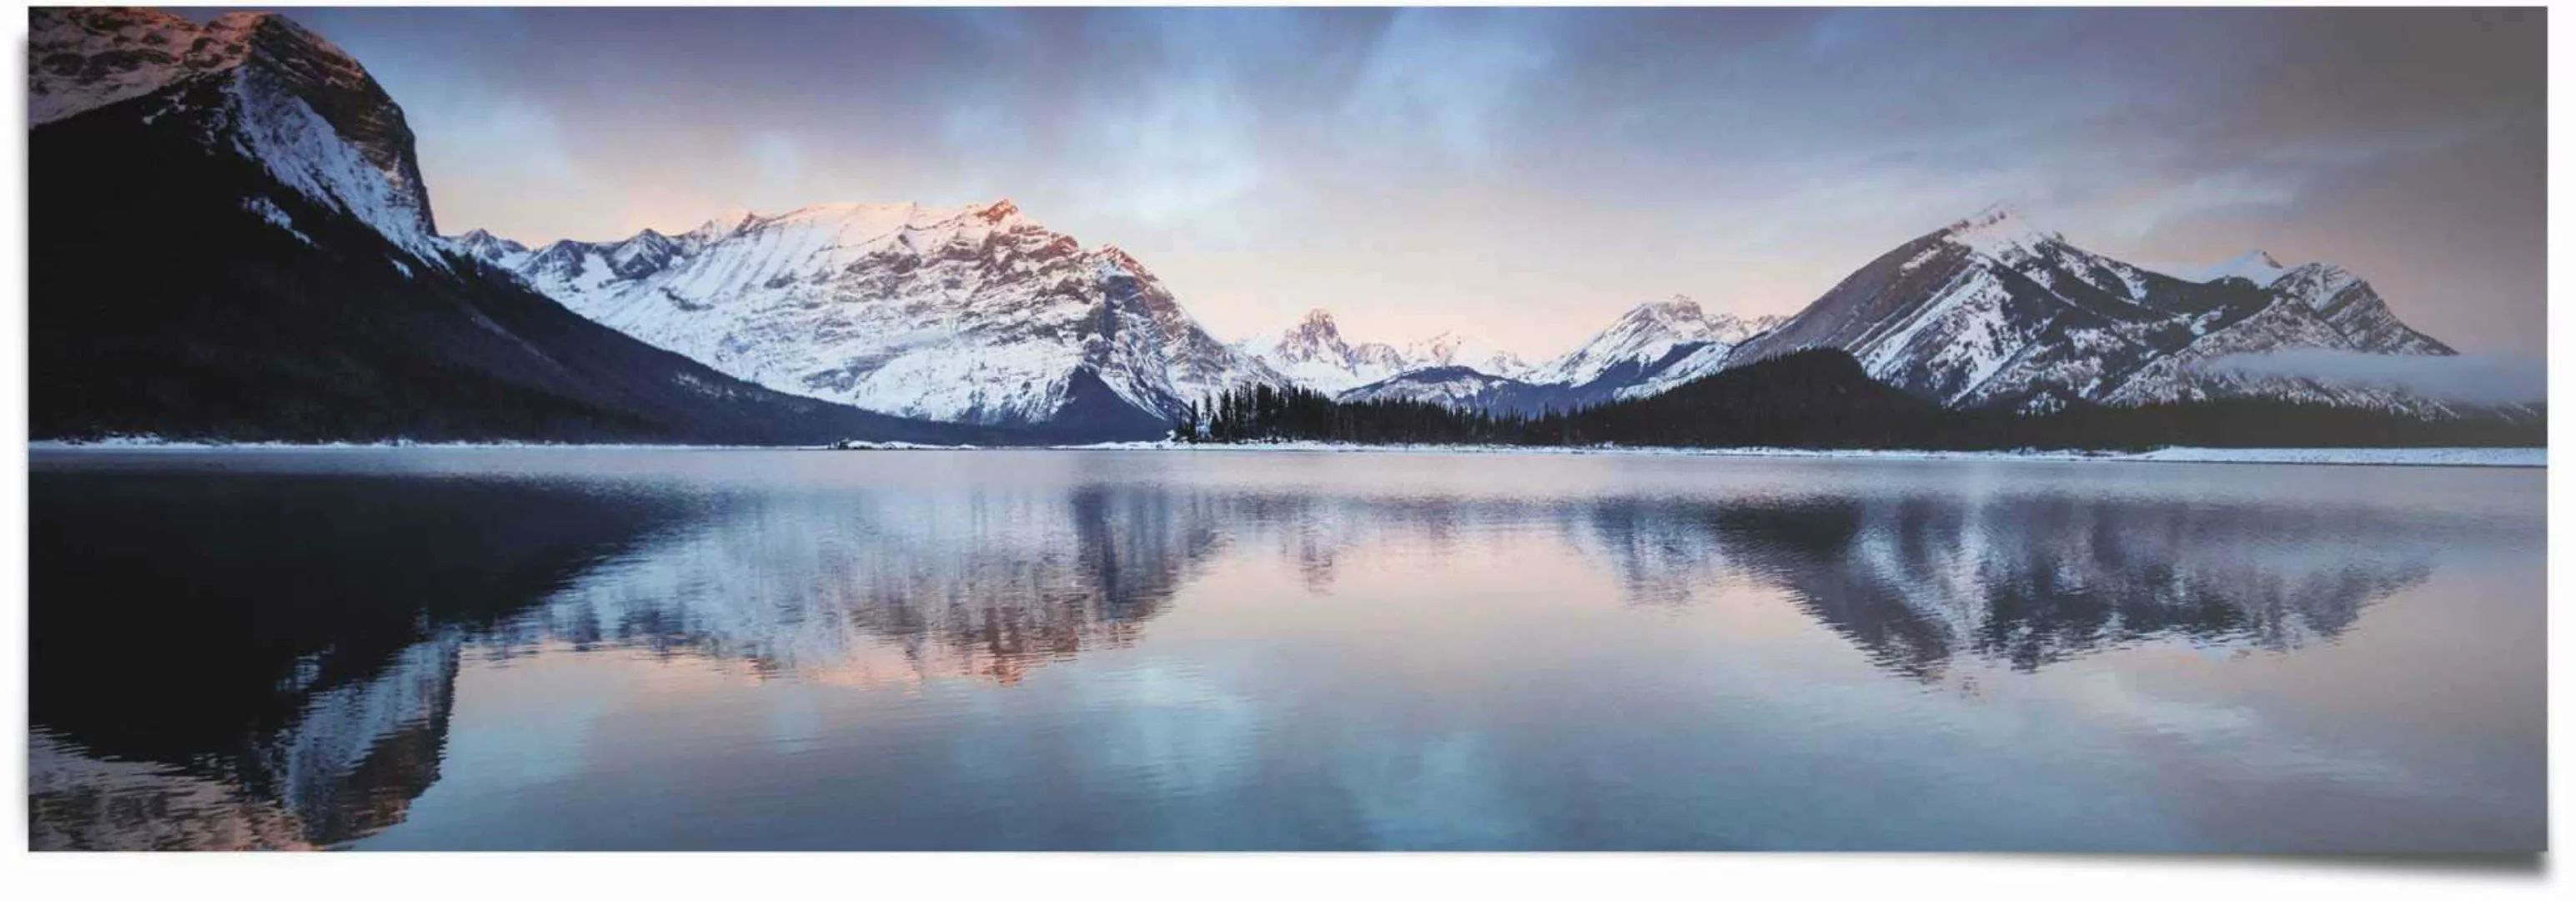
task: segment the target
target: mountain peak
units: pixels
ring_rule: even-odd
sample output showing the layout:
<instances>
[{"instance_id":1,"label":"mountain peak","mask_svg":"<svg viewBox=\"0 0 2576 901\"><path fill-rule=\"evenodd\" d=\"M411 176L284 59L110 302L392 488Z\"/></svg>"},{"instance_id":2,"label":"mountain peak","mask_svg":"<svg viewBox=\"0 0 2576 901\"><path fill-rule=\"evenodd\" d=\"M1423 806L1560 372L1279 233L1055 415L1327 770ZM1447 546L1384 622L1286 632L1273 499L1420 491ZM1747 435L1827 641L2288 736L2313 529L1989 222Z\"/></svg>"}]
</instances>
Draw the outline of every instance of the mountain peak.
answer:
<instances>
[{"instance_id":1,"label":"mountain peak","mask_svg":"<svg viewBox=\"0 0 2576 901\"><path fill-rule=\"evenodd\" d=\"M1945 239L1979 253L1998 258L2032 255L2043 245L2062 241L2062 235L2038 226L2015 206L1999 202L1988 206L1971 216L1954 222L1937 233Z\"/></svg>"},{"instance_id":2,"label":"mountain peak","mask_svg":"<svg viewBox=\"0 0 2576 901\"><path fill-rule=\"evenodd\" d=\"M434 266L438 258L435 224L403 112L357 61L339 47L282 15L253 13L227 14L203 25L155 9L37 9L30 13L30 127L113 106L130 110L148 124L174 112L180 117L165 127L229 133L231 147L265 166L284 185L351 214ZM125 105L156 94L168 101L151 110Z\"/></svg>"},{"instance_id":3,"label":"mountain peak","mask_svg":"<svg viewBox=\"0 0 2576 901\"><path fill-rule=\"evenodd\" d=\"M206 27L211 30L250 33L271 32L282 37L291 37L331 51L344 57L346 53L318 34L302 26L289 17L270 11L238 11L224 14L210 21Z\"/></svg>"},{"instance_id":4,"label":"mountain peak","mask_svg":"<svg viewBox=\"0 0 2576 901\"><path fill-rule=\"evenodd\" d=\"M711 242L731 237L748 228L760 218L758 214L748 209L732 209L719 214L686 233L683 237L699 243Z\"/></svg>"},{"instance_id":5,"label":"mountain peak","mask_svg":"<svg viewBox=\"0 0 2576 901\"><path fill-rule=\"evenodd\" d=\"M507 266L512 264L515 258L528 253L528 248L518 242L495 235L483 228L477 228L447 239L454 247L469 256L491 263Z\"/></svg>"},{"instance_id":6,"label":"mountain peak","mask_svg":"<svg viewBox=\"0 0 2576 901\"><path fill-rule=\"evenodd\" d=\"M1641 365L1658 361L1680 344L1708 340L1711 328L1706 312L1688 295L1675 294L1665 299L1638 304L1610 326L1571 351L1528 370L1521 378L1534 383L1579 386L1588 384L1622 366Z\"/></svg>"},{"instance_id":7,"label":"mountain peak","mask_svg":"<svg viewBox=\"0 0 2576 901\"><path fill-rule=\"evenodd\" d=\"M975 215L989 223L998 223L1020 214L1020 209L1010 198L1002 198L996 202L977 211Z\"/></svg>"},{"instance_id":8,"label":"mountain peak","mask_svg":"<svg viewBox=\"0 0 2576 901\"><path fill-rule=\"evenodd\" d=\"M223 14L208 22L208 27L229 30L247 30L267 23L281 17L276 13L268 11L236 11Z\"/></svg>"},{"instance_id":9,"label":"mountain peak","mask_svg":"<svg viewBox=\"0 0 2576 901\"><path fill-rule=\"evenodd\" d=\"M1643 328L1687 338L1694 338L1703 327L1706 316L1704 309L1691 297L1681 294L1675 294L1665 299L1641 303L1622 316L1620 322L1631 328Z\"/></svg>"},{"instance_id":10,"label":"mountain peak","mask_svg":"<svg viewBox=\"0 0 2576 901\"><path fill-rule=\"evenodd\" d=\"M1689 295L1676 293L1665 299L1657 301L1650 301L1640 305L1631 312L1638 315L1652 315L1662 318L1682 318L1697 319L1704 315L1703 309Z\"/></svg>"},{"instance_id":11,"label":"mountain peak","mask_svg":"<svg viewBox=\"0 0 2576 901\"><path fill-rule=\"evenodd\" d=\"M1131 254L1115 243L1104 243L1097 248L1099 255L1114 264L1133 272L1142 272L1142 263Z\"/></svg>"},{"instance_id":12,"label":"mountain peak","mask_svg":"<svg viewBox=\"0 0 2576 901\"><path fill-rule=\"evenodd\" d=\"M1273 347L1284 349L1298 349L1296 355L1300 358L1310 358L1316 354L1329 352L1331 356L1347 356L1348 350L1341 336L1334 316L1326 309L1319 307L1308 310L1296 323L1280 332Z\"/></svg>"},{"instance_id":13,"label":"mountain peak","mask_svg":"<svg viewBox=\"0 0 2576 901\"><path fill-rule=\"evenodd\" d=\"M355 57L325 37L280 14L264 12L237 12L218 17L206 27L206 34L236 33L249 42L255 61L275 70L288 80L302 85L299 92L337 126L342 124L328 107L343 105L363 106L370 115L382 108L392 109L398 119L399 113ZM371 96L347 97L334 95L349 93Z\"/></svg>"}]
</instances>

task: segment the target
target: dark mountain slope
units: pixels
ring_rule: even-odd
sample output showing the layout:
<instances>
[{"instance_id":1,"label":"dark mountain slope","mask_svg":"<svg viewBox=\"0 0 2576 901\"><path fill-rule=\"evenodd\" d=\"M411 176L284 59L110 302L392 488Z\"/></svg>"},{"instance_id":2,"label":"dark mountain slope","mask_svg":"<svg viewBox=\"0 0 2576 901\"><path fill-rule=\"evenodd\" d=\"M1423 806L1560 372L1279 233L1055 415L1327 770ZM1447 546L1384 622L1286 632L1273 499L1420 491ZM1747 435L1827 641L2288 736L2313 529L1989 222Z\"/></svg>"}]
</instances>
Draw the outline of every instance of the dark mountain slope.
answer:
<instances>
[{"instance_id":1,"label":"dark mountain slope","mask_svg":"<svg viewBox=\"0 0 2576 901\"><path fill-rule=\"evenodd\" d=\"M996 440L998 433L897 419L760 389L589 322L503 275L458 258L449 272L407 255L375 230L282 186L248 158L205 150L184 130L144 124L138 99L40 126L31 137L30 433L39 439L123 433L240 440L513 439L575 441L817 442L856 437L890 440ZM264 198L294 223L292 233L245 206L243 198Z\"/></svg>"},{"instance_id":2,"label":"dark mountain slope","mask_svg":"<svg viewBox=\"0 0 2576 901\"><path fill-rule=\"evenodd\" d=\"M271 18L251 20L248 61L41 124L30 132L30 428L36 438L85 438L119 433L230 440L493 440L816 443L839 439L1000 442L1016 433L905 420L761 389L604 328L428 237L427 208L369 207L344 186L288 185L279 174L311 171L314 161L259 158L261 110L307 106L371 124L361 135L297 136L306 148L337 139L366 159L390 153L386 177L400 189L414 174L409 135L394 112L365 113L352 105L382 94L363 73L327 63L339 54L304 31ZM298 82L313 70L333 73L329 85ZM278 107L252 106L257 91Z\"/></svg>"},{"instance_id":3,"label":"dark mountain slope","mask_svg":"<svg viewBox=\"0 0 2576 901\"><path fill-rule=\"evenodd\" d=\"M1854 358L1836 350L1792 352L1690 382L1659 395L1590 407L1553 421L1534 423L1535 430L1571 444L1604 442L1685 446L1776 446L1838 448L1915 446L1931 447L1973 444L1971 425L1977 417L1945 410L1940 405L1871 379Z\"/></svg>"}]
</instances>

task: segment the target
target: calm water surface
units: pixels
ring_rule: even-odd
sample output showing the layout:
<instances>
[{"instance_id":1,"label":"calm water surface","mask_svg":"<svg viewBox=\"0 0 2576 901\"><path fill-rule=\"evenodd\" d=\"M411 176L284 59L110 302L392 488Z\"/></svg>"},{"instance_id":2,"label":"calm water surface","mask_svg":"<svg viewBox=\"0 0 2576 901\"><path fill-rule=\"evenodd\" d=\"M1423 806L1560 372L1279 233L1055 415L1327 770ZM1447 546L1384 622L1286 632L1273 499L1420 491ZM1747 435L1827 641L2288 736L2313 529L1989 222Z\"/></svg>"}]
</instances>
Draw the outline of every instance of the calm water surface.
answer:
<instances>
[{"instance_id":1,"label":"calm water surface","mask_svg":"<svg viewBox=\"0 0 2576 901\"><path fill-rule=\"evenodd\" d=\"M38 848L1692 849L2529 850L2544 845L2544 472L2529 470L1523 455L1099 452L404 450L37 452L32 465L32 830Z\"/></svg>"}]
</instances>

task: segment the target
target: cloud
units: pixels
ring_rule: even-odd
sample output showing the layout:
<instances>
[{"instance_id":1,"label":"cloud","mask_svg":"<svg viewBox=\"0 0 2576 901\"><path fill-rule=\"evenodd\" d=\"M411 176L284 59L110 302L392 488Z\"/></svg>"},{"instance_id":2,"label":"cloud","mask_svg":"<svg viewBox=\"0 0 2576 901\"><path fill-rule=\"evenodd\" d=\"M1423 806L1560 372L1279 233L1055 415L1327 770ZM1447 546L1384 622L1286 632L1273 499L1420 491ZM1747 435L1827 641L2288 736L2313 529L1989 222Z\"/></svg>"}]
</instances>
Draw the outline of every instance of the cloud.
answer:
<instances>
[{"instance_id":1,"label":"cloud","mask_svg":"<svg viewBox=\"0 0 2576 901\"><path fill-rule=\"evenodd\" d=\"M2245 208L2287 209L2298 202L2303 186L2301 177L2279 173L2233 170L2210 173L2144 196L2133 198L2101 215L2104 223L2130 237L2145 235L2162 226L2220 212Z\"/></svg>"},{"instance_id":2,"label":"cloud","mask_svg":"<svg viewBox=\"0 0 2576 901\"><path fill-rule=\"evenodd\" d=\"M1173 223L1215 214L1261 184L1263 168L1253 135L1256 117L1230 85L1213 79L1164 85L1115 108L1101 109L1090 118L1078 146L1092 170L1073 186L1077 202L1090 209L1151 224Z\"/></svg>"},{"instance_id":3,"label":"cloud","mask_svg":"<svg viewBox=\"0 0 2576 901\"><path fill-rule=\"evenodd\" d=\"M1471 15L1455 10L1404 10L1386 27L1345 103L1346 135L1384 150L1389 142L1427 146L1472 163L1485 160L1503 129L1501 122L1524 93L1524 84L1547 69L1553 56L1543 23L1527 15Z\"/></svg>"},{"instance_id":4,"label":"cloud","mask_svg":"<svg viewBox=\"0 0 2576 901\"><path fill-rule=\"evenodd\" d=\"M2272 378L2304 378L2324 383L2398 389L2437 399L2486 404L2536 403L2546 399L2546 366L2541 360L2517 356L2493 355L2429 356L2375 354L2319 349L2298 349L2224 357L2209 364L2212 372Z\"/></svg>"},{"instance_id":5,"label":"cloud","mask_svg":"<svg viewBox=\"0 0 2576 901\"><path fill-rule=\"evenodd\" d=\"M2124 259L2221 259L2258 246L2287 259L2332 261L2366 273L2402 317L2460 347L2541 353L2545 270L2545 15L2535 11L2393 10L1114 9L1098 10L418 10L305 8L295 13L359 55L409 111L442 224L526 235L608 235L647 225L686 227L726 207L783 209L826 200L964 202L1010 196L1053 228L1138 251L1211 326L1265 328L1319 303L1431 330L1473 315L1488 334L1532 352L1587 334L1641 299L1681 293L1791 313L1875 255L1996 200L2012 201L2086 248Z\"/></svg>"}]
</instances>

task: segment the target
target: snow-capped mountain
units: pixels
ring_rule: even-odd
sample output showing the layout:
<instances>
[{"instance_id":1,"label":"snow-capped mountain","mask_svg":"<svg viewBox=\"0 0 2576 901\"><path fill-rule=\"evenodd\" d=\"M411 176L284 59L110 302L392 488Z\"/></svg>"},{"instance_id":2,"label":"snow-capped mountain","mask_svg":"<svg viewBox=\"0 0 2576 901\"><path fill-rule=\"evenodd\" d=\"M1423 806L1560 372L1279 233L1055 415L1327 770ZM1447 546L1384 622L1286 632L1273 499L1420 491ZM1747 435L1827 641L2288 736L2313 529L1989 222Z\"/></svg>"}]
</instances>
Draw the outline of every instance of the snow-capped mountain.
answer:
<instances>
[{"instance_id":1,"label":"snow-capped mountain","mask_svg":"<svg viewBox=\"0 0 2576 901\"><path fill-rule=\"evenodd\" d=\"M1581 346L1521 374L1523 380L1538 384L1585 386L1619 374L1622 369L1640 370L1658 364L1684 345L1722 345L1729 348L1779 323L1778 317L1761 317L1749 320L1725 313L1709 314L1688 296L1676 295L1668 299L1638 305Z\"/></svg>"},{"instance_id":2,"label":"snow-capped mountain","mask_svg":"<svg viewBox=\"0 0 2576 901\"><path fill-rule=\"evenodd\" d=\"M1471 366L1428 367L1349 389L1342 394L1343 400L1412 400L1500 412L1530 413L1569 409L1613 400L1654 395L1725 368L1736 345L1781 323L1781 316L1745 318L1726 313L1709 314L1687 296L1638 305L1579 347L1544 363L1491 369Z\"/></svg>"},{"instance_id":3,"label":"snow-capped mountain","mask_svg":"<svg viewBox=\"0 0 2576 901\"><path fill-rule=\"evenodd\" d=\"M1409 342L1401 350L1412 368L1467 367L1485 374L1507 378L1519 378L1527 373L1531 365L1517 353L1500 348L1481 338L1452 331L1445 331L1438 334Z\"/></svg>"},{"instance_id":4,"label":"snow-capped mountain","mask_svg":"<svg viewBox=\"0 0 2576 901\"><path fill-rule=\"evenodd\" d=\"M1374 382L1423 369L1463 367L1484 375L1510 378L1527 369L1527 363L1518 355L1479 338L1451 330L1406 342L1401 347L1383 342L1350 343L1342 334L1332 312L1318 307L1276 335L1245 340L1235 345L1292 383L1332 395Z\"/></svg>"},{"instance_id":5,"label":"snow-capped mountain","mask_svg":"<svg viewBox=\"0 0 2576 901\"><path fill-rule=\"evenodd\" d=\"M413 138L400 109L358 63L337 46L279 15L231 12L201 26L182 17L147 9L92 8L56 11L30 18L30 125L41 126L108 105L141 99L145 122L174 114L206 118L201 140L211 151L222 145L265 166L272 177L312 201L365 222L421 262L441 266L428 196L412 151ZM294 231L293 222L265 197L243 202L277 228Z\"/></svg>"},{"instance_id":6,"label":"snow-capped mountain","mask_svg":"<svg viewBox=\"0 0 2576 901\"><path fill-rule=\"evenodd\" d=\"M2286 270L2262 285L2276 295L2320 319L2347 339L2352 349L2385 354L2450 355L2456 351L2400 322L2368 283L2343 268L2325 263L2311 263Z\"/></svg>"},{"instance_id":7,"label":"snow-capped mountain","mask_svg":"<svg viewBox=\"0 0 2576 901\"><path fill-rule=\"evenodd\" d=\"M2032 411L2054 410L2070 400L2123 403L2255 395L2436 413L2440 405L2397 397L2387 390L2330 386L2306 380L2264 379L2204 371L2207 363L2228 355L2307 347L2389 354L2450 354L2451 349L2399 322L2367 284L2338 268L2318 263L2284 269L2259 251L2179 278L2092 253L1997 206L1909 242L1862 267L1790 320L1737 348L1727 366L1803 348L1830 347L1853 353L1873 377L1954 407L1997 405Z\"/></svg>"},{"instance_id":8,"label":"snow-capped mountain","mask_svg":"<svg viewBox=\"0 0 2576 901\"><path fill-rule=\"evenodd\" d=\"M1192 401L1241 385L1301 383L1354 400L1404 398L1494 409L1557 409L1653 394L1742 363L1814 346L1847 350L1876 378L1949 405L2051 410L2071 401L2134 404L2252 395L2438 414L2444 406L2387 388L2338 385L2215 365L2230 357L2299 347L2384 354L2449 354L2451 349L2401 323L2366 281L2332 264L2286 265L2259 251L2212 266L2142 267L2087 252L2001 208L1952 224L1879 257L1787 321L1708 314L1685 297L1639 306L1569 353L1538 365L1452 332L1402 344L1348 342L1322 310L1257 347L1212 339L1144 265L1114 246L1089 246L1031 221L1009 202L939 209L907 204L814 206L782 214L728 213L676 236L649 230L612 242L519 243L480 230L439 238L403 111L350 54L281 15L233 12L202 24L151 9L36 9L29 37L31 245L31 424L40 436L146 432L251 438L524 437L755 441L851 438L997 441L1042 427L1050 440L1155 436Z\"/></svg>"},{"instance_id":9,"label":"snow-capped mountain","mask_svg":"<svg viewBox=\"0 0 2576 901\"><path fill-rule=\"evenodd\" d=\"M1237 346L1292 383L1317 391L1336 393L1416 368L1411 355L1383 342L1348 343L1330 311L1318 307L1310 311L1295 324L1268 339L1248 339Z\"/></svg>"},{"instance_id":10,"label":"snow-capped mountain","mask_svg":"<svg viewBox=\"0 0 2576 901\"><path fill-rule=\"evenodd\" d=\"M983 431L901 420L761 389L586 321L512 277L474 264L461 245L439 238L403 111L353 57L280 14L229 13L202 24L151 9L43 8L30 11L30 216L29 323L32 432L44 438L127 434L281 440L398 438L818 442L861 436L897 440L995 440ZM512 252L494 238L486 252Z\"/></svg>"},{"instance_id":11,"label":"snow-capped mountain","mask_svg":"<svg viewBox=\"0 0 2576 901\"><path fill-rule=\"evenodd\" d=\"M1709 340L1680 345L1621 384L1607 387L1613 399L1639 398L1663 393L1688 382L1716 373L1728 367L1741 341ZM1779 321L1779 316L1761 316L1765 328ZM1758 330L1746 334L1760 334Z\"/></svg>"},{"instance_id":12,"label":"snow-capped mountain","mask_svg":"<svg viewBox=\"0 0 2576 901\"><path fill-rule=\"evenodd\" d=\"M529 250L521 243L496 236L482 229L476 229L449 240L456 251L482 261L486 264L506 268L512 268L529 254Z\"/></svg>"},{"instance_id":13,"label":"snow-capped mountain","mask_svg":"<svg viewBox=\"0 0 2576 901\"><path fill-rule=\"evenodd\" d=\"M1115 246L1083 247L1076 239L1033 222L1005 200L987 205L935 209L914 204L832 204L775 215L729 214L676 237L647 231L617 242L556 241L531 251L473 233L456 239L592 320L768 388L896 415L952 422L1056 426L1131 435L1160 434L1164 422L1194 401L1225 389L1282 380L1264 364L1208 336L1143 264Z\"/></svg>"},{"instance_id":14,"label":"snow-capped mountain","mask_svg":"<svg viewBox=\"0 0 2576 901\"><path fill-rule=\"evenodd\" d=\"M1403 401L1432 403L1457 409L1526 415L1569 410L1601 400L1600 396L1559 385L1541 385L1490 374L1465 366L1436 366L1406 372L1342 392L1336 399L1345 402Z\"/></svg>"}]
</instances>

